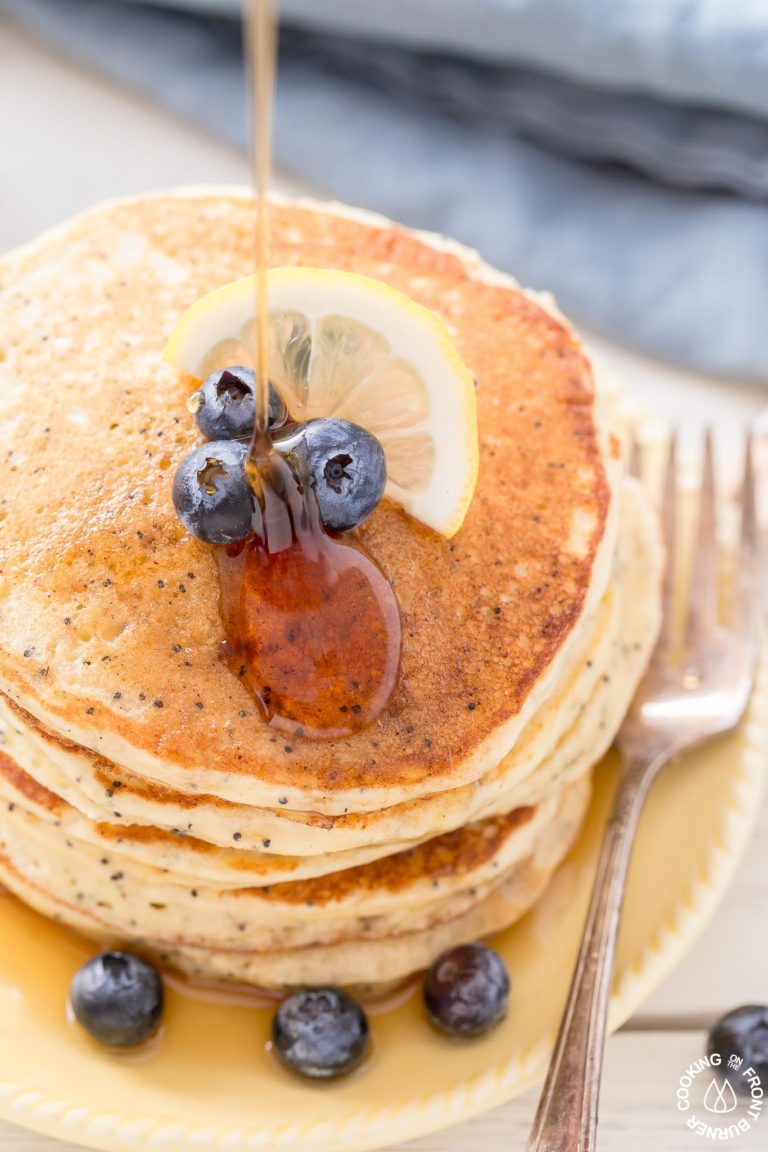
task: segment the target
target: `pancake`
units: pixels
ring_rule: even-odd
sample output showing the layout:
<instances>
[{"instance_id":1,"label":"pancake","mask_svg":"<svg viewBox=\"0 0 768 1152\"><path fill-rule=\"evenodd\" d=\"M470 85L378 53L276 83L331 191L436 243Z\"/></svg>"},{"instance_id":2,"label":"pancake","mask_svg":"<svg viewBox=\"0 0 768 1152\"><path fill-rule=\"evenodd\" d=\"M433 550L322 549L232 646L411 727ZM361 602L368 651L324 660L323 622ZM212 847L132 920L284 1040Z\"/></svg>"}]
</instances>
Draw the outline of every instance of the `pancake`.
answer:
<instances>
[{"instance_id":1,"label":"pancake","mask_svg":"<svg viewBox=\"0 0 768 1152\"><path fill-rule=\"evenodd\" d=\"M283 879L318 876L396 852L440 831L449 831L475 818L498 814L546 797L548 791L582 775L607 748L646 662L659 623L658 583L661 560L655 521L635 481L626 481L622 495L619 538L613 572L607 620L554 702L545 705L521 738L514 752L476 785L415 803L415 815L400 809L355 818L340 818L349 834L357 832L361 843L341 851L334 851L333 826L314 830L327 851L310 856L308 829L287 816L236 807L222 830L222 803L202 796L185 808L181 796L176 806L153 804L145 784L104 762L98 772L102 783L93 801L83 793L75 780L88 780L87 757L71 748L66 773L50 755L61 747L16 709L0 708L6 752L35 780L69 802L68 828L78 824L91 841L109 849L119 839L121 851L199 880L236 884L269 884ZM304 854L300 856L278 855L285 840L280 831L291 824ZM207 817L216 821L214 836L208 835ZM236 828L247 829L238 842L232 838ZM113 815L119 802L120 821Z\"/></svg>"},{"instance_id":2,"label":"pancake","mask_svg":"<svg viewBox=\"0 0 768 1152\"><path fill-rule=\"evenodd\" d=\"M292 916L297 905L305 904L308 918L329 918L331 907L364 905L366 914L374 915L396 895L397 910L434 897L437 886L441 896L478 882L481 867L491 875L524 857L558 806L558 794L553 794L544 802L456 830L384 859L317 878L269 885L252 891L254 900L261 897L260 918L272 926L279 924L287 905ZM177 901L190 902L188 878L148 861L138 861L126 853L118 840L110 847L92 844L77 823L68 820L67 803L38 786L18 769L0 777L0 797L7 807L3 833L10 856L19 860L36 845L40 851L33 869L38 877L50 871L53 890L59 882L79 892L88 887L87 877L112 880L112 873L121 877L111 889L85 891L86 903L97 905L106 896L119 900L122 909L138 913L150 896L172 906ZM213 931L221 914L232 906L228 895L240 897L249 877L243 875L238 886L204 881L203 902L194 905L194 916L203 918L206 933ZM208 908L205 897L212 897Z\"/></svg>"},{"instance_id":3,"label":"pancake","mask_svg":"<svg viewBox=\"0 0 768 1152\"><path fill-rule=\"evenodd\" d=\"M465 821L467 805L478 803L491 774L470 785L404 802L375 812L352 812L334 816L286 809L261 809L199 794L183 794L150 781L51 733L28 713L0 694L0 716L5 722L10 753L39 780L93 816L168 828L231 847L235 840L241 849L262 850L283 855L346 850L391 842L403 822L411 835L430 835L438 810L450 802L459 825ZM575 659L564 668L553 695L533 717L513 751L493 773L494 778L525 775L571 723L592 692L608 662L617 621L616 595L611 588L574 653Z\"/></svg>"},{"instance_id":4,"label":"pancake","mask_svg":"<svg viewBox=\"0 0 768 1152\"><path fill-rule=\"evenodd\" d=\"M0 444L7 459L0 557L0 689L54 733L186 795L202 793L246 805L334 815L372 811L470 784L499 764L547 696L584 623L606 590L615 542L617 445L597 427L592 376L580 344L567 325L517 288L489 276L467 256L395 227L311 206L276 204L271 215L271 261L349 269L384 280L443 316L478 384L481 460L478 487L464 527L453 541L443 540L385 502L359 534L396 591L405 635L399 689L375 729L333 742L278 736L266 726L252 697L219 659L218 589L210 550L184 532L171 505L169 476L196 439L184 402L193 384L161 360L163 344L180 311L205 292L251 270L253 201L243 195L201 194L151 197L98 209L0 262Z\"/></svg>"},{"instance_id":5,"label":"pancake","mask_svg":"<svg viewBox=\"0 0 768 1152\"><path fill-rule=\"evenodd\" d=\"M497 892L510 884L516 890L514 915L523 913L532 864L540 889L570 845L582 819L589 797L589 781L584 779L547 802L541 809L519 809L504 817L472 825L375 864L312 881L228 891L181 887L163 874L118 856L100 857L91 847L70 840L55 818L58 804L30 789L25 803L6 801L0 840L0 880L34 907L98 939L134 944L163 960L200 974L223 976L223 961L231 966L226 977L281 987L295 982L289 977L291 956L303 966L300 982L326 982L330 975L320 967L321 957L364 944L370 956L342 981L375 983L384 978L376 954L396 946L402 954L401 969L389 971L392 979L421 967L422 937L431 940L437 930L445 940L456 939L494 906L494 929L512 921L498 916ZM506 896L501 897L509 915L513 912Z\"/></svg>"}]
</instances>

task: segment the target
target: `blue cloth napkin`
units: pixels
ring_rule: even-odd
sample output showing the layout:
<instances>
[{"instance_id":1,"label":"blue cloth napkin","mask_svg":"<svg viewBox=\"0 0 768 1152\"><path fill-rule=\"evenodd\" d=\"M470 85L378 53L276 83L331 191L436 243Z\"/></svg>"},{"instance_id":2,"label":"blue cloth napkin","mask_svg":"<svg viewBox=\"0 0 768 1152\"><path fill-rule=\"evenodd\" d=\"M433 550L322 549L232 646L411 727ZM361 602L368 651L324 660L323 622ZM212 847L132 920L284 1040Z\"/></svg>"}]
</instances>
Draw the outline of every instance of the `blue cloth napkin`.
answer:
<instances>
[{"instance_id":1,"label":"blue cloth napkin","mask_svg":"<svg viewBox=\"0 0 768 1152\"><path fill-rule=\"evenodd\" d=\"M768 342L764 338L768 257L768 4L765 0L443 0L394 0L374 5L352 0L284 0L275 147L277 165L334 197L377 209L407 223L455 235L530 286L551 288L566 312L625 343L706 371L768 381ZM164 105L243 148L247 137L237 0L171 0L166 6L111 0L0 0L0 9L74 55L157 98Z\"/></svg>"}]
</instances>

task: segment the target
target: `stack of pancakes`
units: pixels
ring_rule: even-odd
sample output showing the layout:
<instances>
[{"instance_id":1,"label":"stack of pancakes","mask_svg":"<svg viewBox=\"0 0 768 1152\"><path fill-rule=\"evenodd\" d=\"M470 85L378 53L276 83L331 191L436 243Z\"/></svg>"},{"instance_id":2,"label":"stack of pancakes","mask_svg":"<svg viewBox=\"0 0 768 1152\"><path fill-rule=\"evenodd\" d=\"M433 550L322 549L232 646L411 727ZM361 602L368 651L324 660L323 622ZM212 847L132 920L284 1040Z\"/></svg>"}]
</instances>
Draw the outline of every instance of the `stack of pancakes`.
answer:
<instances>
[{"instance_id":1,"label":"stack of pancakes","mask_svg":"<svg viewBox=\"0 0 768 1152\"><path fill-rule=\"evenodd\" d=\"M358 534L397 592L404 644L398 689L378 723L348 738L316 741L267 726L257 703L221 658L222 631L213 550L184 532L170 501L172 471L198 439L184 402L196 383L162 361L163 345L180 312L204 293L252 270L253 203L243 194L201 191L148 198L98 209L0 262L0 448L4 463L0 520L0 879L31 906L102 941L128 943L190 973L272 987L317 983L379 984L418 970L444 948L511 924L537 899L578 833L590 796L590 770L611 743L647 661L658 628L660 551L657 524L638 485L624 477L619 444L599 412L588 362L574 334L553 312L456 246L394 227L377 218L305 204L276 204L271 215L271 263L348 269L384 280L442 316L478 384L480 479L465 525L452 541L437 536L385 501Z\"/></svg>"}]
</instances>

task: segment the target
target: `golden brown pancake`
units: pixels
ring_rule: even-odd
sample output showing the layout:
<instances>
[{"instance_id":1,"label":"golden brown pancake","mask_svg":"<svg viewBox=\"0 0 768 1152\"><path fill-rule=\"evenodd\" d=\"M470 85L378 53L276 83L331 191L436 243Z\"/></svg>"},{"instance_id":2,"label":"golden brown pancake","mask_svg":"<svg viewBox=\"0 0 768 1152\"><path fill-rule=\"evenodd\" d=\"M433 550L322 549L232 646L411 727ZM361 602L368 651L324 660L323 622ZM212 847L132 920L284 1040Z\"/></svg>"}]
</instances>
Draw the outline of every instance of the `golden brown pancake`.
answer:
<instances>
[{"instance_id":1,"label":"golden brown pancake","mask_svg":"<svg viewBox=\"0 0 768 1152\"><path fill-rule=\"evenodd\" d=\"M270 878L319 875L392 853L417 841L547 795L548 789L583 773L608 745L646 661L658 621L656 524L636 486L625 482L622 496L620 532L609 591L597 617L598 630L584 629L586 643L572 672L526 727L511 755L474 785L393 806L378 813L352 813L335 817L251 808L199 794L190 796L167 789L61 740L0 694L0 735L10 756L39 782L66 799L90 821L99 839L122 838L135 849L194 877L210 876L220 880L247 867L253 883L270 883ZM230 851L210 853L208 841Z\"/></svg>"},{"instance_id":2,"label":"golden brown pancake","mask_svg":"<svg viewBox=\"0 0 768 1152\"><path fill-rule=\"evenodd\" d=\"M99 939L126 942L187 970L281 987L291 983L332 979L371 983L408 974L422 965L436 935L448 943L466 938L467 930L498 928L520 915L572 842L588 800L589 782L583 779L537 809L519 809L506 816L472 825L381 861L314 880L228 890L179 883L177 877L122 854L118 846L111 853L75 838L61 821L66 805L5 763L0 792L5 809L0 826L0 878L13 891L42 911ZM361 949L360 961L350 970L350 948ZM386 974L383 964L394 953L398 963ZM304 974L296 980L297 964Z\"/></svg>"},{"instance_id":3,"label":"golden brown pancake","mask_svg":"<svg viewBox=\"0 0 768 1152\"><path fill-rule=\"evenodd\" d=\"M269 728L258 705L221 657L222 628L213 551L186 533L174 513L169 488L175 467L199 439L184 402L196 383L162 361L162 348L180 313L202 294L250 271L253 203L246 195L208 191L151 197L97 209L0 262L0 448L7 463L0 518L0 880L36 908L100 940L125 942L188 972L275 987L317 982L376 984L415 972L443 948L511 924L537 898L578 832L589 797L589 770L616 732L659 628L659 528L638 485L622 479L618 441L600 425L588 362L566 323L460 247L333 206L277 203L271 215L273 262L354 270L386 281L443 316L478 384L481 461L477 491L463 529L447 542L385 501L358 534L395 589L402 617L403 649L398 690L378 723L350 737L319 741Z\"/></svg>"},{"instance_id":4,"label":"golden brown pancake","mask_svg":"<svg viewBox=\"0 0 768 1152\"><path fill-rule=\"evenodd\" d=\"M212 551L183 531L170 502L170 477L182 457L198 440L184 402L194 384L162 361L162 347L179 313L203 293L251 270L253 205L247 198L172 194L99 209L0 264L0 448L6 459L0 542L0 688L55 732L182 792L203 791L240 802L332 813L369 809L472 781L507 754L577 630L589 600L607 580L612 546L607 529L611 497L588 363L572 331L519 290L487 281L457 256L403 230L297 205L276 205L271 215L271 262L349 269L385 280L444 317L478 383L481 459L478 487L464 527L452 541L444 540L385 503L359 533L397 592L405 640L398 691L376 727L337 741L314 741L269 730L255 702L218 656L222 635Z\"/></svg>"}]
</instances>

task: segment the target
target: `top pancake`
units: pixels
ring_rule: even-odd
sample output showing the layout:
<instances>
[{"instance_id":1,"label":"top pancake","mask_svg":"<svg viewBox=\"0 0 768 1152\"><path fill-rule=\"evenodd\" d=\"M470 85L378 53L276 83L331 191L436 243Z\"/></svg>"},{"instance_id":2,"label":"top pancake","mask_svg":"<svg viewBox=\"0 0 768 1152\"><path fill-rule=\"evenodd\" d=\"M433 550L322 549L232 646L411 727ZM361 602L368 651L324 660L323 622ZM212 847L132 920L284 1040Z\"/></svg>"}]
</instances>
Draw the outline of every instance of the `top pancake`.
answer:
<instances>
[{"instance_id":1,"label":"top pancake","mask_svg":"<svg viewBox=\"0 0 768 1152\"><path fill-rule=\"evenodd\" d=\"M245 802L334 811L376 807L475 779L508 752L528 715L541 701L578 624L608 578L613 543L608 528L612 495L595 418L591 372L577 340L565 325L512 285L491 279L452 249L386 224L297 204L277 204L271 214L271 263L347 269L384 280L443 317L478 384L481 475L464 528L446 542L385 502L359 533L393 585L400 605L404 639L399 687L387 711L371 729L337 741L312 741L271 731L251 696L221 660L218 588L211 550L185 532L170 502L173 468L200 439L184 404L194 384L162 360L163 345L180 312L202 294L252 270L253 205L247 197L203 192L140 199L99 209L0 262L0 449L6 462L0 509L0 687L53 730L147 776L188 792L199 790Z\"/></svg>"}]
</instances>

